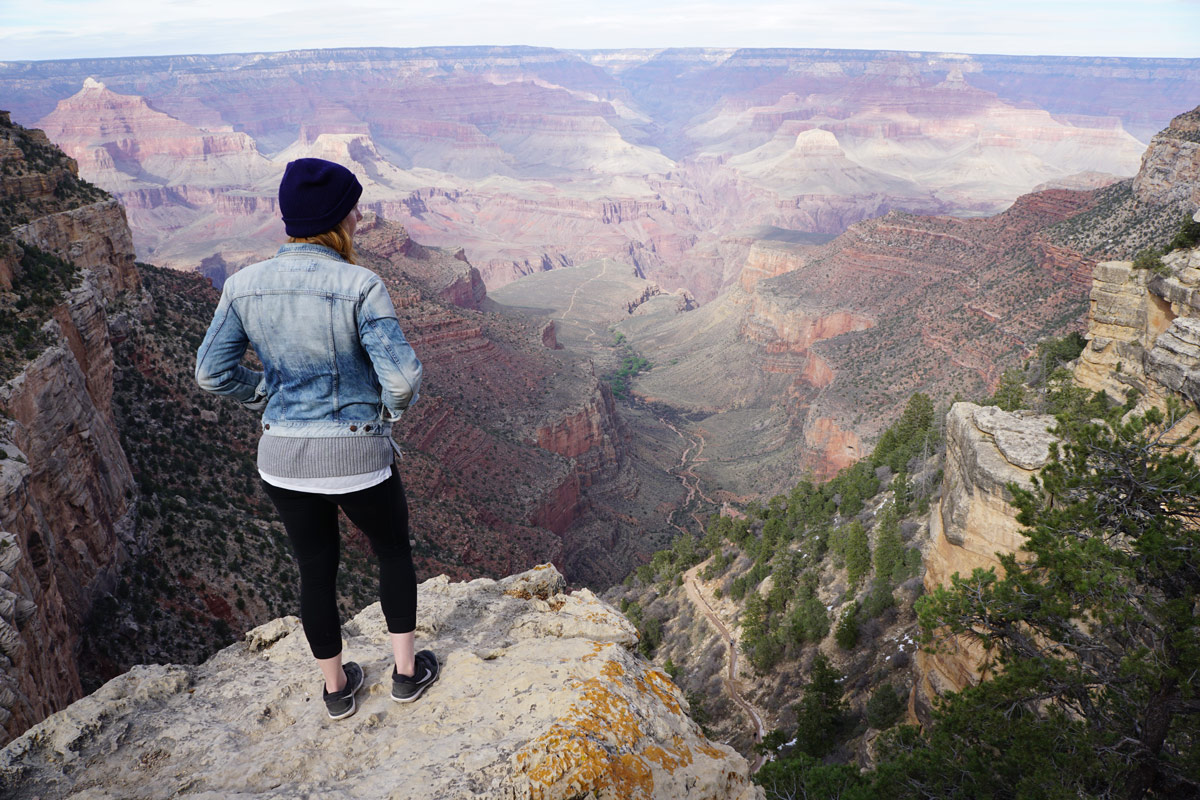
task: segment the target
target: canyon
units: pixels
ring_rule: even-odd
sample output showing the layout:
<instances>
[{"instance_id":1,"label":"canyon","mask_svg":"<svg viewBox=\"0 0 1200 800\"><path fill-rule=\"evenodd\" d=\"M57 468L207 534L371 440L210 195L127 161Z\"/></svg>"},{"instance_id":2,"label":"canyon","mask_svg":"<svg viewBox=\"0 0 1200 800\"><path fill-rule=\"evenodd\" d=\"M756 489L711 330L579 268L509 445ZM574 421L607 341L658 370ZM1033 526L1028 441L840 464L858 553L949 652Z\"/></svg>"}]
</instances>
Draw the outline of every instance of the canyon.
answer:
<instances>
[{"instance_id":1,"label":"canyon","mask_svg":"<svg viewBox=\"0 0 1200 800\"><path fill-rule=\"evenodd\" d=\"M941 398L986 396L995 389L1004 371L1021 366L1042 339L1085 328L1093 268L1108 258L1131 258L1143 248L1163 246L1196 204L1195 110L1177 116L1150 141L1135 177L1094 189L1045 189L1019 197L1006 211L981 219L893 212L854 224L834 239L776 234L752 242L736 281L715 299L683 314L665 301L628 307L645 282L630 274L623 289L607 289L587 267L528 275L494 292L498 301L561 321L584 315L586 335L563 339L608 370L616 370L610 336L615 335L652 366L629 380L633 401L670 414L680 429L704 441L704 459L692 466L709 486L720 487L728 500L787 491L801 474L824 480L862 457L915 391ZM654 415L630 415L639 438L654 440ZM578 299L585 290L565 274L587 275L586 300Z\"/></svg>"},{"instance_id":2,"label":"canyon","mask_svg":"<svg viewBox=\"0 0 1200 800\"><path fill-rule=\"evenodd\" d=\"M219 295L205 276L137 265L123 206L78 179L76 165L40 135L2 118L4 172L6 234L3 241L0 418L0 723L8 739L135 663L200 661L234 635L293 606L294 579L282 531L257 487L254 457L257 423L252 414L199 391L191 377L195 352ZM406 332L427 365L421 400L400 424L401 472L412 501L415 560L420 575L503 576L553 558L576 583L610 584L668 540L672 529L655 511L683 493L673 479L645 466L628 447L629 434L590 362L557 346L554 324L497 314L475 267L461 253L420 246L400 226L370 214L359 229L359 255L386 282ZM351 582L342 588L342 608L357 611L372 594L365 542L350 533Z\"/></svg>"},{"instance_id":3,"label":"canyon","mask_svg":"<svg viewBox=\"0 0 1200 800\"><path fill-rule=\"evenodd\" d=\"M271 252L282 237L273 191L286 160L312 154L346 163L364 177L361 260L386 280L406 332L428 367L426 388L399 430L420 577L500 578L552 559L574 585L610 586L718 503L783 492L804 475L823 480L860 459L913 392L981 397L1049 335L1092 324L1076 379L1119 400L1136 387L1144 404L1200 397L1194 316L1200 271L1193 252L1167 255L1165 276L1115 261L1157 245L1200 200L1197 111L1165 119L1197 101L1198 63L1147 59L1155 78L1096 60L804 51L624 53L455 48L0 64L0 87L19 121L44 125L47 134L0 125L4 222L0 298L15 310L42 255L62 260L73 277L32 333L4 339L0 395L0 716L6 741L138 661L190 665L138 669L23 739L0 766L1 780L56 782L65 752L120 749L124 730L159 731L156 707L180 703L187 688L237 703L238 660L261 650L291 669L269 714L290 720L303 706L295 621L276 622L199 667L213 650L292 607L285 539L253 484L253 418L195 390L188 362L227 275ZM753 796L738 756L700 741L674 687L631 656L632 635L613 612L554 579L514 614L539 615L537 643L574 665L564 673L602 686L559 702L527 737L498 746L485 772L519 794L566 797L633 771L660 787L707 780L714 796ZM1035 470L1047 423L960 403L950 410L945 478L927 530L925 586L991 558L1017 541L1002 486ZM656 719L644 759L597 770L593 703ZM431 628L462 667L480 677L523 636L519 628ZM505 589L528 578L457 585L438 578L421 589L439 611L499 609ZM926 715L933 695L975 679L971 654L917 663L913 716ZM372 591L361 536L348 532L354 579L341 593L343 611L359 611ZM152 752L128 750L101 770L142 763L181 786L194 779ZM97 740L69 720L86 711L106 733ZM601 665L584 653L591 635L610 643ZM569 625L606 621L601 633L561 633ZM753 698L779 705L783 683ZM359 633L378 614L368 609L348 628ZM191 736L208 721L201 715L179 723ZM466 703L462 720L495 710ZM289 779L317 787L298 763ZM112 707L129 716L104 729ZM639 357L649 368L618 374Z\"/></svg>"},{"instance_id":4,"label":"canyon","mask_svg":"<svg viewBox=\"0 0 1200 800\"><path fill-rule=\"evenodd\" d=\"M755 50L573 51L513 48L354 49L285 53L0 63L0 91L18 123L39 127L80 164L83 176L116 195L127 208L140 259L160 265L194 270L207 261L233 269L267 256L279 237L273 192L286 161L305 154L338 160L365 176L364 205L431 245L462 249L492 289L523 275L606 257L628 262L668 291L684 287L704 302L735 281L756 231L764 226L835 235L854 222L893 211L991 215L1039 185L1089 189L1134 173L1146 140L1180 109L1200 103L1200 61L1176 59L1027 58L877 51Z\"/></svg>"}]
</instances>

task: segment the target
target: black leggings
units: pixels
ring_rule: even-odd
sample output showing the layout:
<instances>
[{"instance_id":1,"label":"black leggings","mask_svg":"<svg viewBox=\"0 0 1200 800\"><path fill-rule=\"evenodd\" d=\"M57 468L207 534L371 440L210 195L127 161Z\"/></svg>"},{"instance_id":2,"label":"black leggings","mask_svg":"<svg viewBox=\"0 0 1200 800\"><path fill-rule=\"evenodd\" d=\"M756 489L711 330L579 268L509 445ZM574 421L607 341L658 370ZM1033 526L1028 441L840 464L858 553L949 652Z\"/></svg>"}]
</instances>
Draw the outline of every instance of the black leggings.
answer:
<instances>
[{"instance_id":1,"label":"black leggings","mask_svg":"<svg viewBox=\"0 0 1200 800\"><path fill-rule=\"evenodd\" d=\"M300 609L303 628L314 656L319 659L332 658L342 652L340 621L336 599L336 581L340 551L340 537L337 518L339 507L368 538L380 565L379 594L389 633L406 633L415 630L417 595L415 572L412 562L408 534L408 506L400 477L393 465L391 477L379 484L359 491L343 494L321 494L289 490L262 482L263 489L273 502L287 531L300 572Z\"/></svg>"}]
</instances>

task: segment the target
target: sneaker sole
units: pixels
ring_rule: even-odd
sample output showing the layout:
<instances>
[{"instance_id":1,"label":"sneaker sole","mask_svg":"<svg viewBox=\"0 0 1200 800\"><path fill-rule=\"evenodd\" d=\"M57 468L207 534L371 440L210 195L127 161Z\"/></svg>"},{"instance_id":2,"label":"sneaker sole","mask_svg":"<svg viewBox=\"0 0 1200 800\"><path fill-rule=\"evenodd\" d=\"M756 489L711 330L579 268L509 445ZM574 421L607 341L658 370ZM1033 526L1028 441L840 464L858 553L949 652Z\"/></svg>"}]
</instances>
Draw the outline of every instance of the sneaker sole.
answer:
<instances>
[{"instance_id":1,"label":"sneaker sole","mask_svg":"<svg viewBox=\"0 0 1200 800\"><path fill-rule=\"evenodd\" d=\"M333 720L338 720L346 718L352 715L356 712L356 702L353 696L351 698L351 705L348 710L340 714L336 715L331 712L327 712L330 719Z\"/></svg>"},{"instance_id":2,"label":"sneaker sole","mask_svg":"<svg viewBox=\"0 0 1200 800\"><path fill-rule=\"evenodd\" d=\"M429 681L418 688L411 697L402 698L398 697L394 694L391 695L393 701L400 703L409 703L418 699L428 687L437 682L440 677L440 668L438 673Z\"/></svg>"},{"instance_id":3,"label":"sneaker sole","mask_svg":"<svg viewBox=\"0 0 1200 800\"><path fill-rule=\"evenodd\" d=\"M335 715L327 710L327 714L331 720L338 720L346 718L352 715L356 712L357 707L355 695L363 686L365 676L360 672L360 679L358 684L352 692L350 697L351 701L351 705L348 710L340 714Z\"/></svg>"}]
</instances>

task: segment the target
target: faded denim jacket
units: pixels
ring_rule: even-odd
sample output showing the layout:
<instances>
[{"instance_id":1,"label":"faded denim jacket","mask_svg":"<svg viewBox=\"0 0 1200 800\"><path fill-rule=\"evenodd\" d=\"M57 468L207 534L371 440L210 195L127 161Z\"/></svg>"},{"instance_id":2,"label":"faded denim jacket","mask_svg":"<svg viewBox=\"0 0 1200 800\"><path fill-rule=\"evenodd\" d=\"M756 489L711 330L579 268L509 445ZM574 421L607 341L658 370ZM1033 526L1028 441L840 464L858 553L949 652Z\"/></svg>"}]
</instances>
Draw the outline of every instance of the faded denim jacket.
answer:
<instances>
[{"instance_id":1,"label":"faded denim jacket","mask_svg":"<svg viewBox=\"0 0 1200 800\"><path fill-rule=\"evenodd\" d=\"M271 259L247 267L227 279L215 314L198 352L194 378L203 390L233 397L252 410L261 410L263 432L271 436L312 438L374 436L390 436L391 425L416 398L424 369L401 329L390 297L379 275L345 261L332 249L312 243L285 243ZM253 346L265 369L259 373L240 364L249 345Z\"/></svg>"}]
</instances>

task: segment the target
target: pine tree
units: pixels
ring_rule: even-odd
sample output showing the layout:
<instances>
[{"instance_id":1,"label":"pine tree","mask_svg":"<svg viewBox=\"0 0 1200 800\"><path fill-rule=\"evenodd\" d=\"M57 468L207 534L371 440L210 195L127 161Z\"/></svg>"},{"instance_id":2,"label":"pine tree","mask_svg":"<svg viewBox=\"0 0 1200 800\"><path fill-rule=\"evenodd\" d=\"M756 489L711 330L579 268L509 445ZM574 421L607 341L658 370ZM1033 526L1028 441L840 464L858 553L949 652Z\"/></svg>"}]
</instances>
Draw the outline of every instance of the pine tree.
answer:
<instances>
[{"instance_id":1,"label":"pine tree","mask_svg":"<svg viewBox=\"0 0 1200 800\"><path fill-rule=\"evenodd\" d=\"M880 768L878 789L902 796L987 797L1200 797L1200 756L1195 745L1200 729L1196 680L1200 673L1200 630L1196 622L1200 585L1200 466L1181 444L1177 407L1166 415L1153 410L1124 422L1059 420L1063 443L1032 488L1011 487L1027 539L1022 554L1002 556L1003 576L981 569L920 601L919 613L924 630L973 639L984 647L996 677L945 700L926 739L908 733L896 738L896 759Z\"/></svg>"}]
</instances>

